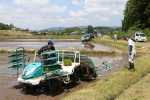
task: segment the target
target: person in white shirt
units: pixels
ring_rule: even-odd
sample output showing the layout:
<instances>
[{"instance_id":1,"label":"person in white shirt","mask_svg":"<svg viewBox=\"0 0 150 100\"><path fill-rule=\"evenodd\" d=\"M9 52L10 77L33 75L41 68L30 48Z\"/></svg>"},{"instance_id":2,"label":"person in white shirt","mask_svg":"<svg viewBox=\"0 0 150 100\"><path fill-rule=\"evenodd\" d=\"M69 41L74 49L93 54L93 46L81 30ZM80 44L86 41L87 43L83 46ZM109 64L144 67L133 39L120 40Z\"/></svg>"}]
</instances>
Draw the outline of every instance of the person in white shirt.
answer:
<instances>
[{"instance_id":1,"label":"person in white shirt","mask_svg":"<svg viewBox=\"0 0 150 100\"><path fill-rule=\"evenodd\" d=\"M127 36L123 39L126 40L128 43L128 54L129 66L130 66L129 69L131 71L135 71L134 64L134 62L133 62L136 52L135 43L131 40L129 36Z\"/></svg>"},{"instance_id":2,"label":"person in white shirt","mask_svg":"<svg viewBox=\"0 0 150 100\"><path fill-rule=\"evenodd\" d=\"M114 41L117 41L117 34L115 32L114 37Z\"/></svg>"},{"instance_id":3,"label":"person in white shirt","mask_svg":"<svg viewBox=\"0 0 150 100\"><path fill-rule=\"evenodd\" d=\"M100 39L101 35L101 33L98 33L98 39Z\"/></svg>"}]
</instances>

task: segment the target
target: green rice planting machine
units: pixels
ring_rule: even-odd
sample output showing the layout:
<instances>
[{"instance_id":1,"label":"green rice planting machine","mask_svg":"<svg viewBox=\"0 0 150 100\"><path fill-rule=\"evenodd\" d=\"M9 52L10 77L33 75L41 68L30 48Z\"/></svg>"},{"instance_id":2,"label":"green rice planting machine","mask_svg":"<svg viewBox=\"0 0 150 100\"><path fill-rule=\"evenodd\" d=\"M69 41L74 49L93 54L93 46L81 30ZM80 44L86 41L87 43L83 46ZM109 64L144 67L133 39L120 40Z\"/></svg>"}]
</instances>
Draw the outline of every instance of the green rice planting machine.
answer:
<instances>
[{"instance_id":1,"label":"green rice planting machine","mask_svg":"<svg viewBox=\"0 0 150 100\"><path fill-rule=\"evenodd\" d=\"M51 90L54 91L55 91L60 88L62 84L68 84L72 82L77 83L79 83L81 79L82 80L91 80L96 79L96 78L98 74L95 66L90 57L88 57L85 55L80 55L80 51L71 51L67 50L63 51L50 51L42 52L40 56L40 58L36 51L35 54L33 62L32 62L27 65L25 65L26 59L23 57L28 56L24 54L26 50L23 48L17 48L17 49L11 52L12 53L16 53L7 57L13 59L12 61L8 62L8 64L15 64L12 66L7 68L14 70L17 70L17 76L18 74L18 69L20 68L24 68L23 72L18 76L18 82L22 84L25 88L29 88L33 86L41 85L47 83L48 83ZM23 61L23 65L18 63L22 63Z\"/></svg>"}]
</instances>

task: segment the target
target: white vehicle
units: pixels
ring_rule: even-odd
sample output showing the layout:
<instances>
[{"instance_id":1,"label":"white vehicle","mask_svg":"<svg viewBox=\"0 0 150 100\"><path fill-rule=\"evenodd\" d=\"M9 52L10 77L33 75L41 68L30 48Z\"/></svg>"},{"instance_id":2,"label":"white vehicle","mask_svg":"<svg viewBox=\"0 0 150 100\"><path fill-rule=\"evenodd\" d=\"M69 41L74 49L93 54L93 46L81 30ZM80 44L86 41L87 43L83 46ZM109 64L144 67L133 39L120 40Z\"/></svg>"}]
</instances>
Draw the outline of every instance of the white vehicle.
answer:
<instances>
[{"instance_id":1,"label":"white vehicle","mask_svg":"<svg viewBox=\"0 0 150 100\"><path fill-rule=\"evenodd\" d=\"M88 34L86 34L82 36L81 39L82 42L85 42L90 40L90 35Z\"/></svg>"},{"instance_id":2,"label":"white vehicle","mask_svg":"<svg viewBox=\"0 0 150 100\"><path fill-rule=\"evenodd\" d=\"M136 42L141 41L146 41L147 39L146 35L143 33L137 32L139 33L135 33L134 37L131 39Z\"/></svg>"}]
</instances>

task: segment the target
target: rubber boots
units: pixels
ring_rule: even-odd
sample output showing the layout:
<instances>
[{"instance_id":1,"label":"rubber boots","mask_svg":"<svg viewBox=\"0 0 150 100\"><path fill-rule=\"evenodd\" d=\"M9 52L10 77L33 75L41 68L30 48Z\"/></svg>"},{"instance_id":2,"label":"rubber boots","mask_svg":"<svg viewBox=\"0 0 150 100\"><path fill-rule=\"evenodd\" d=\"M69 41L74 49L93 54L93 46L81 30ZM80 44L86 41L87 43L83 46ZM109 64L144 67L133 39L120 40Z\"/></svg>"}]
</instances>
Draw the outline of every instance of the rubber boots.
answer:
<instances>
[{"instance_id":1,"label":"rubber boots","mask_svg":"<svg viewBox=\"0 0 150 100\"><path fill-rule=\"evenodd\" d=\"M130 67L129 68L130 71L135 71L134 64L134 63L129 62Z\"/></svg>"},{"instance_id":2,"label":"rubber boots","mask_svg":"<svg viewBox=\"0 0 150 100\"><path fill-rule=\"evenodd\" d=\"M131 62L129 62L129 66L128 70L131 70L132 69L131 65L132 67Z\"/></svg>"}]
</instances>

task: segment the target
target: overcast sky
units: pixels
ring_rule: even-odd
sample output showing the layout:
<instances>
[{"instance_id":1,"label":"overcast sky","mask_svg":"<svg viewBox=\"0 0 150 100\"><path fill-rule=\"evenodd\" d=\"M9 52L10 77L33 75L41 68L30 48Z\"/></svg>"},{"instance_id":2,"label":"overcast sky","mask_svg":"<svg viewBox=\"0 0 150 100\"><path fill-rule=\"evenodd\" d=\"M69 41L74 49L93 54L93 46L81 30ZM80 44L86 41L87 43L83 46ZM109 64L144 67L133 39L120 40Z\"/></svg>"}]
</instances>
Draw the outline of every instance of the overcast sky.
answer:
<instances>
[{"instance_id":1,"label":"overcast sky","mask_svg":"<svg viewBox=\"0 0 150 100\"><path fill-rule=\"evenodd\" d=\"M39 30L48 28L53 27L60 27L58 26L64 27L83 26L92 25L93 27L98 26L121 26L121 21L123 18L123 10L125 9L125 5L128 0L0 0L0 23L8 24L12 23L14 26L25 29L28 28L31 30Z\"/></svg>"}]
</instances>

